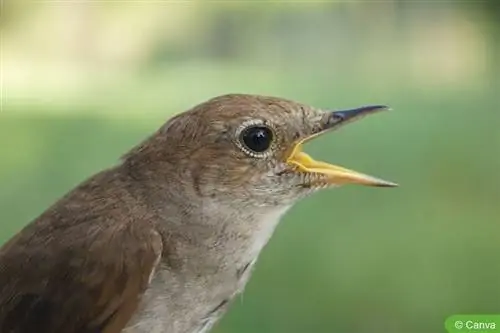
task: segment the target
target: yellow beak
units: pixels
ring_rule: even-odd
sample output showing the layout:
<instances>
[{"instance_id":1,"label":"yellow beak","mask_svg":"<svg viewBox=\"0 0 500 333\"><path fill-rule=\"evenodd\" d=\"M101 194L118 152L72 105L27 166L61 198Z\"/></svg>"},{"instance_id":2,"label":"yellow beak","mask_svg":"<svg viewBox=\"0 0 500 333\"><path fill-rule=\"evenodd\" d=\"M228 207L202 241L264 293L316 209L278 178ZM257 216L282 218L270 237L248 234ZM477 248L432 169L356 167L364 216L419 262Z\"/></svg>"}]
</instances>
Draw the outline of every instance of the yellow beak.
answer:
<instances>
[{"instance_id":1,"label":"yellow beak","mask_svg":"<svg viewBox=\"0 0 500 333\"><path fill-rule=\"evenodd\" d=\"M338 166L315 160L306 153L302 151L302 144L312 138L330 129L333 129L341 126L345 123L361 117L367 114L387 109L386 107L380 106L373 106L344 111L339 111L326 114L326 119L323 119L322 130L302 140L296 144L286 162L290 165L302 172L321 174L327 176L327 182L332 185L357 184L369 186L388 187L392 187L399 186L395 183L384 180L361 173Z\"/></svg>"}]
</instances>

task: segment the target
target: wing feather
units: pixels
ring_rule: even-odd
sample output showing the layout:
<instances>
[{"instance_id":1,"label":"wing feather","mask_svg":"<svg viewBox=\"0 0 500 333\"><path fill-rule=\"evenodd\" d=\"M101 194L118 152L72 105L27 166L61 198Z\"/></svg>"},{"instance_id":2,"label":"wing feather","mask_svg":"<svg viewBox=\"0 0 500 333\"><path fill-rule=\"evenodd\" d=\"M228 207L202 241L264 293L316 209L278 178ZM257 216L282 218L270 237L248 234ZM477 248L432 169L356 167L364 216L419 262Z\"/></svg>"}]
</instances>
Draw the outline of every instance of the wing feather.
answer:
<instances>
[{"instance_id":1,"label":"wing feather","mask_svg":"<svg viewBox=\"0 0 500 333\"><path fill-rule=\"evenodd\" d=\"M160 235L146 224L136 223L109 223L99 223L92 226L85 225L88 230L68 230L83 227L80 224L47 232L35 224L24 230L0 249L0 333L120 333L136 310L141 297L149 283L150 276L158 263L162 252L162 243ZM64 235L68 233L86 235L78 240Z\"/></svg>"}]
</instances>

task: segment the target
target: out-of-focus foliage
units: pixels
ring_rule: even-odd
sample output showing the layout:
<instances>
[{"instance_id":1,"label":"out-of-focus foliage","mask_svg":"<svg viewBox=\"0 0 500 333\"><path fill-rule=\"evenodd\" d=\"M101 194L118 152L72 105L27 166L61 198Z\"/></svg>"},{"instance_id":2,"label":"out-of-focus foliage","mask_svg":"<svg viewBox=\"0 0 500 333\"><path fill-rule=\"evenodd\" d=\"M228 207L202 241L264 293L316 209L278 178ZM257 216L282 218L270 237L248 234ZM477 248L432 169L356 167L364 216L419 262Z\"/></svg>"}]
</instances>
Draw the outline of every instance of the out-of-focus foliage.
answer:
<instances>
[{"instance_id":1,"label":"out-of-focus foliage","mask_svg":"<svg viewBox=\"0 0 500 333\"><path fill-rule=\"evenodd\" d=\"M286 216L261 258L248 288L217 328L216 332L311 332L370 333L442 332L445 317L459 313L500 313L500 109L500 59L498 2L419 2L409 1L308 3L236 2L123 2L69 1L32 3L12 0L2 6L2 111L0 115L0 197L1 241L5 241L67 191L93 173L115 163L123 153L160 126L170 116L217 94L242 92L281 96L322 107L340 108L375 103L390 104L394 111L369 118L311 143L307 148L314 156L399 182L402 187L391 190L351 187L322 192L300 203Z\"/></svg>"}]
</instances>

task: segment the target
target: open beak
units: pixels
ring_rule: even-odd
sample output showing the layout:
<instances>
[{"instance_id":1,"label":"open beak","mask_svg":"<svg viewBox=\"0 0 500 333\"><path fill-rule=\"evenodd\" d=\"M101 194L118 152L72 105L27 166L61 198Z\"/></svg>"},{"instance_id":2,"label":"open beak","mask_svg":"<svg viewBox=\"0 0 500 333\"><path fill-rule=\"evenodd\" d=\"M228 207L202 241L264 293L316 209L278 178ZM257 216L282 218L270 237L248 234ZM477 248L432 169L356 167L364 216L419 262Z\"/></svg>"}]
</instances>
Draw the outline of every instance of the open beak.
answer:
<instances>
[{"instance_id":1,"label":"open beak","mask_svg":"<svg viewBox=\"0 0 500 333\"><path fill-rule=\"evenodd\" d=\"M325 175L328 183L332 185L357 184L369 186L388 187L392 187L399 186L395 183L384 180L331 164L315 160L306 153L302 151L302 146L304 142L309 140L330 130L335 129L347 123L361 118L361 117L388 109L387 106L369 106L348 110L327 112L321 121L320 130L308 137L296 143L290 155L287 159L287 163L298 169L302 172L320 174Z\"/></svg>"}]
</instances>

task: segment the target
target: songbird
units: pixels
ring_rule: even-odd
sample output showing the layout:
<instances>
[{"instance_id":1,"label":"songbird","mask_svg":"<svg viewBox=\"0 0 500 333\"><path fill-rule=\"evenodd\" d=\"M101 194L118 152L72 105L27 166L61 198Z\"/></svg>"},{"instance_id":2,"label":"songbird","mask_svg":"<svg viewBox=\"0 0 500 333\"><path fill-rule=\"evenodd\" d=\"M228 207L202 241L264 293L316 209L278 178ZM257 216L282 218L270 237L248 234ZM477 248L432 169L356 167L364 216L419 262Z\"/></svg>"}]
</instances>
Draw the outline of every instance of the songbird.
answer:
<instances>
[{"instance_id":1,"label":"songbird","mask_svg":"<svg viewBox=\"0 0 500 333\"><path fill-rule=\"evenodd\" d=\"M232 299L243 290L259 254L270 238L279 220L294 203L320 189L348 184L391 187L397 184L344 168L315 160L303 151L304 142L363 116L387 109L383 106L369 106L343 111L323 110L281 98L241 94L229 94L211 99L171 118L158 131L123 156L119 164L94 175L64 196L0 248L0 333L206 333L226 310Z\"/></svg>"}]
</instances>

